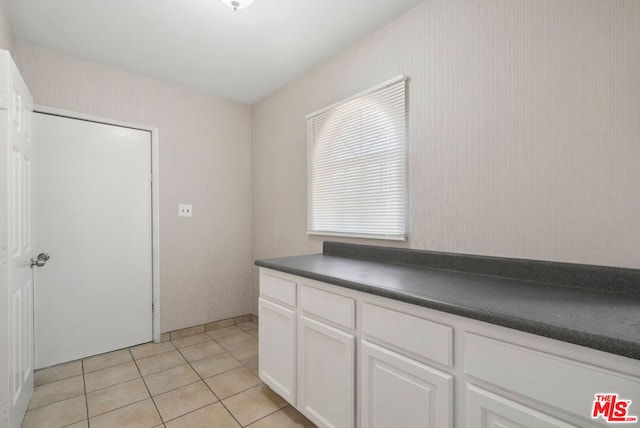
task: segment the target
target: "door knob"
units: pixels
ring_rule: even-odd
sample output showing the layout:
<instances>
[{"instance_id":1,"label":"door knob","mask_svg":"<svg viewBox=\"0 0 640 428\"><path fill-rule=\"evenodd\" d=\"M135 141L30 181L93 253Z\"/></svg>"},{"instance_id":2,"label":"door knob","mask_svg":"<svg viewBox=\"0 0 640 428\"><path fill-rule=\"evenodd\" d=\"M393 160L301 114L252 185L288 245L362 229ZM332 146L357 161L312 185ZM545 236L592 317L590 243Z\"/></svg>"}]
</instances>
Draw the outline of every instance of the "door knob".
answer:
<instances>
[{"instance_id":1,"label":"door knob","mask_svg":"<svg viewBox=\"0 0 640 428\"><path fill-rule=\"evenodd\" d=\"M43 252L38 255L37 258L31 258L31 268L36 267L43 267L50 258L48 254Z\"/></svg>"}]
</instances>

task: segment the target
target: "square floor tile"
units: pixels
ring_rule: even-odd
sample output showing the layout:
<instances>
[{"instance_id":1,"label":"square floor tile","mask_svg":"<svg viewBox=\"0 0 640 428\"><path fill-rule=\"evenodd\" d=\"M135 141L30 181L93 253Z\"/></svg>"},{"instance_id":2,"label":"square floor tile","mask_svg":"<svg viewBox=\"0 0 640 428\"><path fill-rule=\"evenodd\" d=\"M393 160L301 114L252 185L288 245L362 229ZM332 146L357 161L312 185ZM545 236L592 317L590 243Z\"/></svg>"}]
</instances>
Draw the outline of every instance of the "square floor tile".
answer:
<instances>
[{"instance_id":1,"label":"square floor tile","mask_svg":"<svg viewBox=\"0 0 640 428\"><path fill-rule=\"evenodd\" d=\"M85 394L84 385L84 379L82 375L73 377L49 383L35 387L29 407L31 409L37 408L70 398Z\"/></svg>"},{"instance_id":2,"label":"square floor tile","mask_svg":"<svg viewBox=\"0 0 640 428\"><path fill-rule=\"evenodd\" d=\"M143 376L151 374L187 363L182 356L176 349L172 351L166 352L142 359L136 360L139 369Z\"/></svg>"},{"instance_id":3,"label":"square floor tile","mask_svg":"<svg viewBox=\"0 0 640 428\"><path fill-rule=\"evenodd\" d=\"M110 352L87 358L83 360L83 366L85 374L95 371L132 361L132 356L128 349L124 349L116 351Z\"/></svg>"},{"instance_id":4,"label":"square floor tile","mask_svg":"<svg viewBox=\"0 0 640 428\"><path fill-rule=\"evenodd\" d=\"M216 403L173 420L166 423L166 428L239 428L240 426L228 411L220 403Z\"/></svg>"},{"instance_id":5,"label":"square floor tile","mask_svg":"<svg viewBox=\"0 0 640 428\"><path fill-rule=\"evenodd\" d=\"M243 426L247 425L272 413L286 406L286 401L265 386L261 385L232 396L222 401L225 406L239 422Z\"/></svg>"},{"instance_id":6,"label":"square floor tile","mask_svg":"<svg viewBox=\"0 0 640 428\"><path fill-rule=\"evenodd\" d=\"M122 383L98 390L87 394L87 405L90 418L136 402L144 400L150 397L149 393L142 379L138 378L133 380Z\"/></svg>"},{"instance_id":7,"label":"square floor tile","mask_svg":"<svg viewBox=\"0 0 640 428\"><path fill-rule=\"evenodd\" d=\"M244 368L245 367L258 377L259 375L259 362L257 357L255 360L247 361L243 363Z\"/></svg>"},{"instance_id":8,"label":"square floor tile","mask_svg":"<svg viewBox=\"0 0 640 428\"><path fill-rule=\"evenodd\" d=\"M218 401L218 400L207 386L202 382L198 382L168 392L154 397L153 399L159 411L163 421L168 421Z\"/></svg>"},{"instance_id":9,"label":"square floor tile","mask_svg":"<svg viewBox=\"0 0 640 428\"><path fill-rule=\"evenodd\" d=\"M250 428L315 428L316 426L303 415L291 406L288 406L248 426Z\"/></svg>"},{"instance_id":10,"label":"square floor tile","mask_svg":"<svg viewBox=\"0 0 640 428\"><path fill-rule=\"evenodd\" d=\"M259 349L258 348L258 344L255 340L254 342L243 345L236 348L230 352L233 356L242 362L246 361L250 361L258 358Z\"/></svg>"},{"instance_id":11,"label":"square floor tile","mask_svg":"<svg viewBox=\"0 0 640 428\"><path fill-rule=\"evenodd\" d=\"M171 342L167 341L165 342L157 343L153 343L153 342L140 345L130 348L132 354L135 359L140 359L145 358L162 353L170 351L175 350L174 346Z\"/></svg>"},{"instance_id":12,"label":"square floor tile","mask_svg":"<svg viewBox=\"0 0 640 428\"><path fill-rule=\"evenodd\" d=\"M237 360L229 352L223 352L193 362L191 364L198 374L203 378L210 377L242 366L242 363Z\"/></svg>"},{"instance_id":13,"label":"square floor tile","mask_svg":"<svg viewBox=\"0 0 640 428\"><path fill-rule=\"evenodd\" d=\"M234 325L235 326L231 326L214 330L208 331L206 334L210 336L212 338L217 340L219 338L243 332L243 330L238 327Z\"/></svg>"},{"instance_id":14,"label":"square floor tile","mask_svg":"<svg viewBox=\"0 0 640 428\"><path fill-rule=\"evenodd\" d=\"M145 382L149 390L153 396L175 389L182 386L197 382L201 379L194 370L187 364L150 375L144 377Z\"/></svg>"},{"instance_id":15,"label":"square floor tile","mask_svg":"<svg viewBox=\"0 0 640 428\"><path fill-rule=\"evenodd\" d=\"M223 399L242 391L252 388L261 384L261 380L247 369L242 367L205 379L205 381L211 388L218 398Z\"/></svg>"},{"instance_id":16,"label":"square floor tile","mask_svg":"<svg viewBox=\"0 0 640 428\"><path fill-rule=\"evenodd\" d=\"M37 386L56 381L83 374L82 369L82 362L78 360L38 370L35 371L34 376L34 386Z\"/></svg>"},{"instance_id":17,"label":"square floor tile","mask_svg":"<svg viewBox=\"0 0 640 428\"><path fill-rule=\"evenodd\" d=\"M23 421L22 428L62 427L78 422L82 421L87 419L86 404L85 395L61 401L46 406L31 410L27 412Z\"/></svg>"},{"instance_id":18,"label":"square floor tile","mask_svg":"<svg viewBox=\"0 0 640 428\"><path fill-rule=\"evenodd\" d=\"M233 351L233 350L248 344L257 343L256 339L245 332L241 330L241 332L226 336L216 339L219 344L228 351Z\"/></svg>"},{"instance_id":19,"label":"square floor tile","mask_svg":"<svg viewBox=\"0 0 640 428\"><path fill-rule=\"evenodd\" d=\"M154 427L162 423L161 419L156 408L151 399L148 399L143 401L126 406L98 416L90 419L89 421L91 428L112 428L116 427L121 428L149 428Z\"/></svg>"},{"instance_id":20,"label":"square floor tile","mask_svg":"<svg viewBox=\"0 0 640 428\"><path fill-rule=\"evenodd\" d=\"M133 361L127 363L89 373L85 375L85 384L87 393L103 388L138 378L140 377L138 369Z\"/></svg>"},{"instance_id":21,"label":"square floor tile","mask_svg":"<svg viewBox=\"0 0 640 428\"><path fill-rule=\"evenodd\" d=\"M205 357L224 352L224 350L219 344L212 340L211 341L205 342L190 346L186 347L180 349L180 351L185 358L191 362L196 361Z\"/></svg>"},{"instance_id":22,"label":"square floor tile","mask_svg":"<svg viewBox=\"0 0 640 428\"><path fill-rule=\"evenodd\" d=\"M172 342L176 347L181 348L212 340L211 337L206 334L202 333L197 335L189 336L173 340Z\"/></svg>"}]
</instances>

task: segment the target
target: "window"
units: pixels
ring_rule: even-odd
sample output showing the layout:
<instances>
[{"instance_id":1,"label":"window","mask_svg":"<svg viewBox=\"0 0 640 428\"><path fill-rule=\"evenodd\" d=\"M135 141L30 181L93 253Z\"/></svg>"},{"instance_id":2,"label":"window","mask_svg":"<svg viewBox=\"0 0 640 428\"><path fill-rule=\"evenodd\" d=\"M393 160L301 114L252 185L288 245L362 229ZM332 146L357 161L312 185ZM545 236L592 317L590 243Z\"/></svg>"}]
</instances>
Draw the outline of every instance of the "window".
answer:
<instances>
[{"instance_id":1,"label":"window","mask_svg":"<svg viewBox=\"0 0 640 428\"><path fill-rule=\"evenodd\" d=\"M407 172L406 87L406 78L401 76L355 96L307 116L308 170L308 234L349 236L384 239L406 240Z\"/></svg>"}]
</instances>

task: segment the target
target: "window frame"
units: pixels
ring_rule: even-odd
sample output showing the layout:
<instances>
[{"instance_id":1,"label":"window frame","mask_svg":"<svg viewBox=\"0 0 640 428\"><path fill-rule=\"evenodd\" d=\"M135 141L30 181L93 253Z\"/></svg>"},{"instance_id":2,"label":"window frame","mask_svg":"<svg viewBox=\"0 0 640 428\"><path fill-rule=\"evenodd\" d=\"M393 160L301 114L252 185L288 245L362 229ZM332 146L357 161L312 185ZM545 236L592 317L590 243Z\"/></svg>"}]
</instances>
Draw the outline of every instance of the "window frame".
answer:
<instances>
[{"instance_id":1,"label":"window frame","mask_svg":"<svg viewBox=\"0 0 640 428\"><path fill-rule=\"evenodd\" d=\"M400 241L407 241L409 228L409 158L408 107L408 88L409 78L403 74L394 78L316 111L306 115L307 129L307 235L345 237ZM377 233L369 233L356 230L351 231L341 230L325 230L313 227L312 175L315 135L313 128L313 119L331 110L337 109L347 104L377 92L381 92L390 87L402 83L402 107L403 121L402 126L403 130L401 139L402 149L402 180L400 180L402 190L395 195L401 194L402 202L402 221L397 222L403 229L402 234L398 231ZM397 124L393 124L396 130L400 128ZM370 157L374 157L378 154L373 152ZM347 162L343 159L337 162Z\"/></svg>"}]
</instances>

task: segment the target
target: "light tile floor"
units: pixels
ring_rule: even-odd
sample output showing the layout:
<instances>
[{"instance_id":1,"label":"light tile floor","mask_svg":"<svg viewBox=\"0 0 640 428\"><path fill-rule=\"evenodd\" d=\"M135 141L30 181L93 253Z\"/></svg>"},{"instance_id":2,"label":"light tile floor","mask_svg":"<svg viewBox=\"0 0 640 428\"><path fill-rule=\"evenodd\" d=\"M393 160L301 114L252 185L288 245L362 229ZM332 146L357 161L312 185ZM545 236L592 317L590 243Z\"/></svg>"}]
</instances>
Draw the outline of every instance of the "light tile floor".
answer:
<instances>
[{"instance_id":1,"label":"light tile floor","mask_svg":"<svg viewBox=\"0 0 640 428\"><path fill-rule=\"evenodd\" d=\"M314 427L309 421L264 385L258 377L258 328L256 324L248 322L233 326L157 344L149 343L51 367L36 372L34 394L23 423L22 428L55 428L62 427L79 428L128 427L143 428L162 427L173 428L240 427L263 428Z\"/></svg>"}]
</instances>

